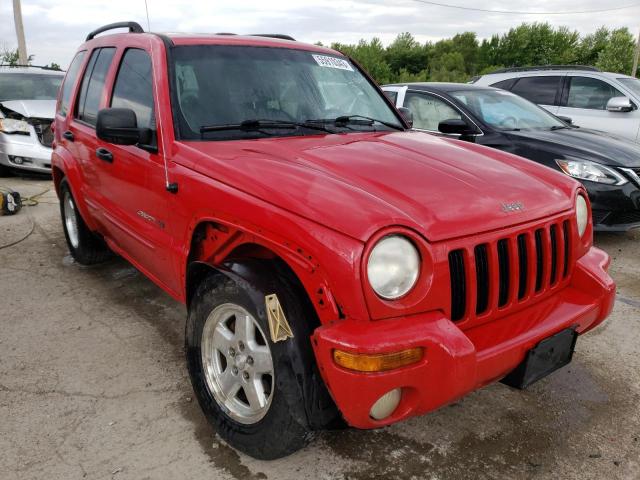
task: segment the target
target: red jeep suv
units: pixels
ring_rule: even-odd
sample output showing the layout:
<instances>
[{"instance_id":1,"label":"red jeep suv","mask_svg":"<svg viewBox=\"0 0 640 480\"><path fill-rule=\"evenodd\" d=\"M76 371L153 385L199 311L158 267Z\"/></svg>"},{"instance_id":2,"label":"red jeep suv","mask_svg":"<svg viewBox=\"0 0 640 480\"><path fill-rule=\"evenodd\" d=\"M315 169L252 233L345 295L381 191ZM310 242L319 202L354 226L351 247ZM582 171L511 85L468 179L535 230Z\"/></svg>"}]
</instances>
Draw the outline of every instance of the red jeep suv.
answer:
<instances>
[{"instance_id":1,"label":"red jeep suv","mask_svg":"<svg viewBox=\"0 0 640 480\"><path fill-rule=\"evenodd\" d=\"M521 389L571 361L577 336L595 327L612 311L615 285L608 274L609 256L593 246L589 200L581 184L534 162L480 146L409 130L407 122L358 64L334 50L300 43L282 35L189 35L145 33L135 22L108 25L91 33L72 61L58 98L52 168L68 247L77 262L87 265L105 260L111 251L121 255L177 300L187 304L186 359L194 391L207 418L230 444L257 458L270 459L286 455L306 444L313 431L343 423L360 428L380 427L437 409L497 379ZM98 36L102 32L123 27L129 32Z\"/></svg>"}]
</instances>

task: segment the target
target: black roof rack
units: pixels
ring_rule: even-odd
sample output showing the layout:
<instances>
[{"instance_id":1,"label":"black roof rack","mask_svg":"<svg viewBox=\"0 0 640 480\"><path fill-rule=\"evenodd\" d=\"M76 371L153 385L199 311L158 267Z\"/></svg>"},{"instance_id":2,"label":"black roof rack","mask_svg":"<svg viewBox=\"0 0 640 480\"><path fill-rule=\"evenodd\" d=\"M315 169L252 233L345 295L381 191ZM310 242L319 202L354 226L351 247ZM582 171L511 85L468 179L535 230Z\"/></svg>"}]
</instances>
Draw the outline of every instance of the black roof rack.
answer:
<instances>
[{"instance_id":1,"label":"black roof rack","mask_svg":"<svg viewBox=\"0 0 640 480\"><path fill-rule=\"evenodd\" d=\"M49 71L55 71L64 72L64 70L60 69L53 68L50 66L44 65L16 64L0 63L0 67L19 68L36 68Z\"/></svg>"},{"instance_id":2,"label":"black roof rack","mask_svg":"<svg viewBox=\"0 0 640 480\"><path fill-rule=\"evenodd\" d=\"M492 74L503 73L520 72L533 71L540 70L571 70L590 71L594 71L598 72L602 70L592 66L576 65L543 65L541 66L511 67L499 69L489 73Z\"/></svg>"},{"instance_id":3,"label":"black roof rack","mask_svg":"<svg viewBox=\"0 0 640 480\"><path fill-rule=\"evenodd\" d=\"M128 28L130 33L144 33L143 28L136 22L118 22L106 25L105 25L89 33L86 38L86 42L92 39L97 35L106 31L119 28Z\"/></svg>"},{"instance_id":4,"label":"black roof rack","mask_svg":"<svg viewBox=\"0 0 640 480\"><path fill-rule=\"evenodd\" d=\"M283 34L250 34L250 36L266 37L280 39L285 40L296 41L295 38L294 38L289 35Z\"/></svg>"}]
</instances>

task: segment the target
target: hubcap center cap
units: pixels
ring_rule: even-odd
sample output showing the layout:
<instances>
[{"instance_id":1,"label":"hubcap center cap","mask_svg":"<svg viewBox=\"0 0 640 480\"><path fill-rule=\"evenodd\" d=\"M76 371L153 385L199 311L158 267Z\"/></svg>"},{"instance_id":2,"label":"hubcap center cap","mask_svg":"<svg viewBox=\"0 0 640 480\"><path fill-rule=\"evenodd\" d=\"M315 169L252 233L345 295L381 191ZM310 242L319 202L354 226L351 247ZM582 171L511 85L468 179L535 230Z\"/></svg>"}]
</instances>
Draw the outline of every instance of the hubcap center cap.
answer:
<instances>
[{"instance_id":1,"label":"hubcap center cap","mask_svg":"<svg viewBox=\"0 0 640 480\"><path fill-rule=\"evenodd\" d=\"M239 370L243 370L246 367L247 363L247 355L239 354L238 353L235 357L234 361L235 365Z\"/></svg>"}]
</instances>

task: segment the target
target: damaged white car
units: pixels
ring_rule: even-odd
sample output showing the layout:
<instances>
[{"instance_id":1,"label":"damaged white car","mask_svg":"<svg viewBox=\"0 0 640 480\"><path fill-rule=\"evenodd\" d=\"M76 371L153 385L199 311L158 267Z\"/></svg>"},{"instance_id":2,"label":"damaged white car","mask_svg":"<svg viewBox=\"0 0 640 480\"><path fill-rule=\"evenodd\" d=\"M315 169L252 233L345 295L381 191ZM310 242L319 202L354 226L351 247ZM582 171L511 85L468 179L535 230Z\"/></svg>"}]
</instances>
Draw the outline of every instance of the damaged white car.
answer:
<instances>
[{"instance_id":1,"label":"damaged white car","mask_svg":"<svg viewBox=\"0 0 640 480\"><path fill-rule=\"evenodd\" d=\"M51 173L51 159L53 135L51 127L55 113L56 98L65 73L40 67L9 67L1 66L0 71L0 175L6 174L12 169L19 169L43 173Z\"/></svg>"}]
</instances>

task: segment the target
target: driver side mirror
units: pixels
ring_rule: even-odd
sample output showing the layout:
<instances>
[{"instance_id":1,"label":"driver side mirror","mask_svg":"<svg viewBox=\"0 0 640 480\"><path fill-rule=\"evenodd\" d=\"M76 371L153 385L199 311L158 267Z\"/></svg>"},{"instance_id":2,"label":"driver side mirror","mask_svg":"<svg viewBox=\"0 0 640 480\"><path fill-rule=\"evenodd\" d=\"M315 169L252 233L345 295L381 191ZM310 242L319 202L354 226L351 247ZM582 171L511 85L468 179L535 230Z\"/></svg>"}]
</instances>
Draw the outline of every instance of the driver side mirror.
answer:
<instances>
[{"instance_id":1,"label":"driver side mirror","mask_svg":"<svg viewBox=\"0 0 640 480\"><path fill-rule=\"evenodd\" d=\"M413 114L410 109L409 109L405 107L399 107L398 109L407 124L408 124L409 128L413 128Z\"/></svg>"},{"instance_id":2,"label":"driver side mirror","mask_svg":"<svg viewBox=\"0 0 640 480\"><path fill-rule=\"evenodd\" d=\"M96 135L100 139L113 144L122 145L132 145L141 144L145 145L151 142L152 136L152 131L148 128L138 128L136 115L133 110L125 108L105 108L98 111L96 126Z\"/></svg>"},{"instance_id":3,"label":"driver side mirror","mask_svg":"<svg viewBox=\"0 0 640 480\"><path fill-rule=\"evenodd\" d=\"M609 99L606 106L606 110L610 112L629 112L633 110L635 106L631 102L629 98L621 96L619 97L614 97Z\"/></svg>"},{"instance_id":4,"label":"driver side mirror","mask_svg":"<svg viewBox=\"0 0 640 480\"><path fill-rule=\"evenodd\" d=\"M440 122L438 126L438 131L444 134L465 136L463 135L473 135L478 133L475 128L467 124L468 123L461 119L448 119Z\"/></svg>"}]
</instances>

